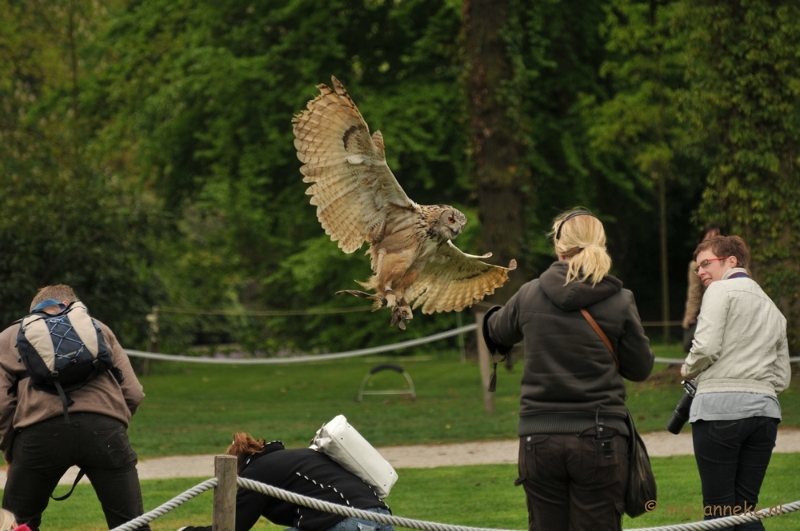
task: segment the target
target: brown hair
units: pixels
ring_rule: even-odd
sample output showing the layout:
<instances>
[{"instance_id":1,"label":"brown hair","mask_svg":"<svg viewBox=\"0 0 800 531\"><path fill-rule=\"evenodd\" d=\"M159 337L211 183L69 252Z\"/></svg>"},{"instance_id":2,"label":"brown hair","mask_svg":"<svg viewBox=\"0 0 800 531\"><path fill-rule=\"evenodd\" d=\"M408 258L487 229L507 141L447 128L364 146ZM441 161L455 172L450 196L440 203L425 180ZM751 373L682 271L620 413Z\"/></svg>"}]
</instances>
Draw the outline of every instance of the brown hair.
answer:
<instances>
[{"instance_id":1,"label":"brown hair","mask_svg":"<svg viewBox=\"0 0 800 531\"><path fill-rule=\"evenodd\" d=\"M749 251L744 241L740 236L716 236L702 242L696 248L692 257L696 262L698 254L704 251L710 251L717 257L725 257L732 256L736 258L737 262L737 267L747 268L749 261Z\"/></svg>"},{"instance_id":2,"label":"brown hair","mask_svg":"<svg viewBox=\"0 0 800 531\"><path fill-rule=\"evenodd\" d=\"M611 259L606 249L606 237L602 223L590 212L582 208L568 211L561 214L554 221L551 233L555 249L558 254L566 257L569 262L566 283L576 280L583 282L589 280L594 285L601 281L608 273L611 267Z\"/></svg>"},{"instance_id":3,"label":"brown hair","mask_svg":"<svg viewBox=\"0 0 800 531\"><path fill-rule=\"evenodd\" d=\"M226 451L226 455L231 455L237 457L237 471L240 471L247 457L258 453L262 451L266 443L265 439L256 439L246 432L238 432L233 434L233 439L231 444Z\"/></svg>"},{"instance_id":4,"label":"brown hair","mask_svg":"<svg viewBox=\"0 0 800 531\"><path fill-rule=\"evenodd\" d=\"M72 302L79 300L71 287L63 284L42 287L34 297L30 307L31 310L37 305L42 302L51 299L57 300L59 302L65 301Z\"/></svg>"}]
</instances>

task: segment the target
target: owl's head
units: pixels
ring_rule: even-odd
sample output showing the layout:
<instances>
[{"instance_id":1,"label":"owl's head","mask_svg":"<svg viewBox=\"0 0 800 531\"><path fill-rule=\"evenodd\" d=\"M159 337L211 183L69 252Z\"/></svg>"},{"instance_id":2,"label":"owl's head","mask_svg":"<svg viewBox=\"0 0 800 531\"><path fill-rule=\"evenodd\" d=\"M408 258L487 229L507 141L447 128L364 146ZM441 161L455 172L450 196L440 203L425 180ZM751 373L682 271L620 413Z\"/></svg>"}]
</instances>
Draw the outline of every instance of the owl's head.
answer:
<instances>
[{"instance_id":1,"label":"owl's head","mask_svg":"<svg viewBox=\"0 0 800 531\"><path fill-rule=\"evenodd\" d=\"M463 213L452 207L447 205L440 205L441 211L435 230L439 236L449 240L453 239L461 233L467 222L467 220Z\"/></svg>"}]
</instances>

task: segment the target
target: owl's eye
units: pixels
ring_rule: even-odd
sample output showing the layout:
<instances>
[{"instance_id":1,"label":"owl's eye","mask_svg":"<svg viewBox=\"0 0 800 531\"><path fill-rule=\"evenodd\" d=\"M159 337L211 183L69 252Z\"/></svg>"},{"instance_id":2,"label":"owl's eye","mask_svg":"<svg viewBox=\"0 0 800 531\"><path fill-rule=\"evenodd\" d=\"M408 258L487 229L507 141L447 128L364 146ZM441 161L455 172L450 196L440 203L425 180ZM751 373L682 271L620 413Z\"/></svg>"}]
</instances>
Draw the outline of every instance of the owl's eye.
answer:
<instances>
[{"instance_id":1,"label":"owl's eye","mask_svg":"<svg viewBox=\"0 0 800 531\"><path fill-rule=\"evenodd\" d=\"M455 219L453 217L449 217L448 220L448 222L452 224L453 223L455 223Z\"/></svg>"}]
</instances>

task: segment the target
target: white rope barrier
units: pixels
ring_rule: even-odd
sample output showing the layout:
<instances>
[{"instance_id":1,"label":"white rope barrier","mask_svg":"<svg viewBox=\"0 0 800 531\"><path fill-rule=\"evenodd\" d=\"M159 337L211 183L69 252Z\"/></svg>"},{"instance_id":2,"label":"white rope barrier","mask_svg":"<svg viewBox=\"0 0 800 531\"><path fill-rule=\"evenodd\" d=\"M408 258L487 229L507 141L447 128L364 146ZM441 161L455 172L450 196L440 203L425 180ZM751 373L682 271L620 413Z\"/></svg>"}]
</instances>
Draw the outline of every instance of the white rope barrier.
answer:
<instances>
[{"instance_id":1,"label":"white rope barrier","mask_svg":"<svg viewBox=\"0 0 800 531\"><path fill-rule=\"evenodd\" d=\"M212 478L195 486L153 510L147 513L111 530L112 531L136 531L142 526L150 522L183 504L187 501L212 488L217 486L218 478Z\"/></svg>"},{"instance_id":2,"label":"white rope barrier","mask_svg":"<svg viewBox=\"0 0 800 531\"><path fill-rule=\"evenodd\" d=\"M444 524L388 515L355 509L348 507L306 497L265 484L257 482L244 478L237 478L237 485L273 497L320 511L402 527L424 531L509 531L495 528L482 528ZM793 512L800 510L800 500L786 505L781 505L779 510L766 508L746 515L733 516L698 522L664 526L632 529L629 531L702 531L727 528L732 525L742 524Z\"/></svg>"},{"instance_id":3,"label":"white rope barrier","mask_svg":"<svg viewBox=\"0 0 800 531\"><path fill-rule=\"evenodd\" d=\"M241 317L274 317L324 315L369 312L373 311L372 306L364 306L362 307L332 308L311 310L265 310L261 311L257 310L253 311L241 310L207 310L201 309L162 307L153 307L154 312L163 313L185 314L196 315L211 315Z\"/></svg>"},{"instance_id":4,"label":"white rope barrier","mask_svg":"<svg viewBox=\"0 0 800 531\"><path fill-rule=\"evenodd\" d=\"M244 478L237 478L237 485L273 497L320 511L392 525L425 531L510 531L512 530L493 529L489 530L484 528L452 525L405 518L362 510L306 497L268 485Z\"/></svg>"},{"instance_id":5,"label":"white rope barrier","mask_svg":"<svg viewBox=\"0 0 800 531\"><path fill-rule=\"evenodd\" d=\"M216 358L193 356L162 354L129 349L124 350L129 356L166 361L195 363L256 365L263 364L283 364L322 361L369 355L400 350L433 342L460 334L471 332L477 329L477 324L470 324L421 338L400 342L394 344L329 354L287 357L281 358ZM684 358L673 358L655 357L655 363L674 364L684 364ZM790 363L800 362L800 357L790 357Z\"/></svg>"},{"instance_id":6,"label":"white rope barrier","mask_svg":"<svg viewBox=\"0 0 800 531\"><path fill-rule=\"evenodd\" d=\"M237 486L269 496L324 512L423 531L512 531L510 530L453 525L412 519L357 509L307 497L272 486L244 478L237 478ZM715 530L794 512L800 510L800 500L776 507L763 509L747 514L697 522L663 526L631 529L630 531L702 531ZM153 510L110 531L134 531L181 505L187 501L218 485L218 478L211 478L184 492Z\"/></svg>"},{"instance_id":7,"label":"white rope barrier","mask_svg":"<svg viewBox=\"0 0 800 531\"><path fill-rule=\"evenodd\" d=\"M312 362L361 356L395 351L429 343L464 333L470 332L478 328L475 323L457 328L420 338L382 346L330 354L288 357L282 358L210 358L179 355L168 355L135 350L125 349L129 356L139 357L149 359L195 363L234 364L254 365L263 364L280 364Z\"/></svg>"}]
</instances>

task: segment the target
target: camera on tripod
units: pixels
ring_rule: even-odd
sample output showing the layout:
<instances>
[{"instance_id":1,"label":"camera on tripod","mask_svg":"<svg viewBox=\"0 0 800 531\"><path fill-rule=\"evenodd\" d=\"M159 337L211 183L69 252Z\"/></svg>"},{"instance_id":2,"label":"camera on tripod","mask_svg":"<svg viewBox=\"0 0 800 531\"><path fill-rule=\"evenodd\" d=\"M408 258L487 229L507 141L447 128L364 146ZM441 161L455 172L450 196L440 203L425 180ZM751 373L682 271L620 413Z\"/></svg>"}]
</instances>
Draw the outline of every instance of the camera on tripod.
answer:
<instances>
[{"instance_id":1,"label":"camera on tripod","mask_svg":"<svg viewBox=\"0 0 800 531\"><path fill-rule=\"evenodd\" d=\"M683 380L682 384L685 390L685 394L680 399L666 427L668 431L674 434L679 434L681 430L689 418L691 405L696 391L696 387L693 381Z\"/></svg>"}]
</instances>

